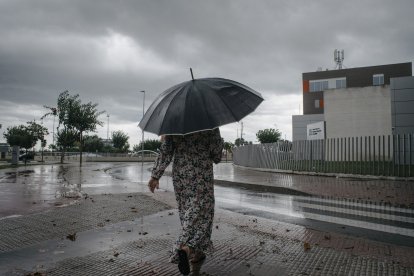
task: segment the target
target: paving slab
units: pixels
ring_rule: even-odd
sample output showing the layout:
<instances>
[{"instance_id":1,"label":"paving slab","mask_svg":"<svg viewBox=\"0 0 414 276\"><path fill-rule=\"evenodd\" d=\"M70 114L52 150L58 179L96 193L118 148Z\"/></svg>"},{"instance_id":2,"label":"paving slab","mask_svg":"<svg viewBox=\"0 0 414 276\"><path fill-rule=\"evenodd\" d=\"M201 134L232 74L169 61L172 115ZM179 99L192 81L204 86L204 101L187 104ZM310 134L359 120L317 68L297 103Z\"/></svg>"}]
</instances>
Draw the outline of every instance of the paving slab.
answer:
<instances>
[{"instance_id":1,"label":"paving slab","mask_svg":"<svg viewBox=\"0 0 414 276\"><path fill-rule=\"evenodd\" d=\"M22 234L5 229L0 231L1 236L7 233L8 237L18 243L15 247L3 250L0 254L0 272L4 275L73 275L180 275L175 264L168 263L169 250L180 228L176 209L172 209L174 204L174 195L168 192L162 192L154 195L137 193L129 194L95 196L94 203L89 199L83 199L75 206L62 207L66 216L64 229L57 238L51 233L32 243L19 243ZM213 229L213 238L214 248L203 263L193 266L192 275L414 275L414 251L412 247L396 246L312 230L297 225L243 215L228 211L217 209ZM98 219L84 229L70 229L72 221L76 220L80 213L86 215L85 210ZM35 221L47 221L52 214L60 217L58 210L25 216L29 224ZM51 226L35 226L30 232L32 236L36 236ZM5 219L9 226L20 221L21 217ZM70 230L76 230L76 238L72 240L66 234ZM99 214L114 215L110 221L104 220L109 216L99 216ZM131 206L139 209L139 213L131 212ZM113 213L107 210L122 210ZM98 225L101 218L104 226Z\"/></svg>"}]
</instances>

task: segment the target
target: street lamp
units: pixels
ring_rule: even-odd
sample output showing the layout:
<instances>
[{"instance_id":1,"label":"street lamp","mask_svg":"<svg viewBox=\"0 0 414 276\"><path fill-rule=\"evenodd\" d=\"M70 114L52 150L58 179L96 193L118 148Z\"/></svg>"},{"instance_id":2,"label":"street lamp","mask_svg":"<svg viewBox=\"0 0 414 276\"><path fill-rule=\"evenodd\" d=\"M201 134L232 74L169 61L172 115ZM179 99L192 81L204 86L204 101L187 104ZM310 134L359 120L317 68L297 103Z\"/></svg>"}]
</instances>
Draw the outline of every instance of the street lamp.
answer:
<instances>
[{"instance_id":1,"label":"street lamp","mask_svg":"<svg viewBox=\"0 0 414 276\"><path fill-rule=\"evenodd\" d=\"M110 116L111 115L107 114L107 143L110 143L108 142L109 140L109 120Z\"/></svg>"},{"instance_id":2,"label":"street lamp","mask_svg":"<svg viewBox=\"0 0 414 276\"><path fill-rule=\"evenodd\" d=\"M143 167L144 157L144 131L142 128L142 143L141 147L142 165ZM139 92L143 93L143 102L142 115L142 119L140 120L142 120L144 116L145 106L145 90L143 90Z\"/></svg>"}]
</instances>

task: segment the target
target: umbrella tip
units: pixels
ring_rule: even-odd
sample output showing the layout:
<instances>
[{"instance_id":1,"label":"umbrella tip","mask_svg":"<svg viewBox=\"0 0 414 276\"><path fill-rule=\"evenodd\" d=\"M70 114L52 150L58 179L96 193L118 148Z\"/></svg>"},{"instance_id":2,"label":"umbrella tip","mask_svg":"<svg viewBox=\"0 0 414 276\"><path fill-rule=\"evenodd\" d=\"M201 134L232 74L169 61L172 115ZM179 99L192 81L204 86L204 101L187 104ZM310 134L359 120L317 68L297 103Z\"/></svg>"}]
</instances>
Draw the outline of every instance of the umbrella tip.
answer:
<instances>
[{"instance_id":1,"label":"umbrella tip","mask_svg":"<svg viewBox=\"0 0 414 276\"><path fill-rule=\"evenodd\" d=\"M190 68L190 72L191 74L192 80L194 80L193 71L192 73L192 68Z\"/></svg>"}]
</instances>

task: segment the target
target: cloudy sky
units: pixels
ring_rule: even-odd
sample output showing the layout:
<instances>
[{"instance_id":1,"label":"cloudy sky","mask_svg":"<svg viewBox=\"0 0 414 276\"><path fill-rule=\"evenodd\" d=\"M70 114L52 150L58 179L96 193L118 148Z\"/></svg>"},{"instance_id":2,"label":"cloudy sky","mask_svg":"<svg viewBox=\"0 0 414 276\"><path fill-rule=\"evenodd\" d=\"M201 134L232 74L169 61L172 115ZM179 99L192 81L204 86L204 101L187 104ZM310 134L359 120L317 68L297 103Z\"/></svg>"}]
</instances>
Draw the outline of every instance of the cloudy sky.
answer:
<instances>
[{"instance_id":1,"label":"cloudy sky","mask_svg":"<svg viewBox=\"0 0 414 276\"><path fill-rule=\"evenodd\" d=\"M301 114L302 93L301 76L303 72L316 71L318 67L334 70L333 49L345 49L345 68L407 62L414 60L414 1L365 0L347 1L218 0L201 1L187 0L102 0L98 1L86 0L0 0L0 125L0 142L4 142L3 132L8 126L23 124L34 119L40 122L40 118L46 111L42 105L55 106L58 95L66 89L72 94L79 94L83 102L99 103L98 109L107 111L100 117L104 124L96 130L99 136L106 138L108 127L106 114L109 114L109 131L124 130L130 137L130 145L139 144L141 133L137 125L142 116L142 89L146 91L145 107L147 108L158 94L173 85L190 79L189 67L193 68L195 77L223 77L241 82L260 92L266 99L255 112L244 119L243 137L256 143L256 132L261 129L278 128L284 138L291 139L291 115ZM234 141L241 130L239 122L221 127L222 135L226 141ZM46 118L43 124L52 130L53 118ZM146 138L157 137L146 133Z\"/></svg>"}]
</instances>

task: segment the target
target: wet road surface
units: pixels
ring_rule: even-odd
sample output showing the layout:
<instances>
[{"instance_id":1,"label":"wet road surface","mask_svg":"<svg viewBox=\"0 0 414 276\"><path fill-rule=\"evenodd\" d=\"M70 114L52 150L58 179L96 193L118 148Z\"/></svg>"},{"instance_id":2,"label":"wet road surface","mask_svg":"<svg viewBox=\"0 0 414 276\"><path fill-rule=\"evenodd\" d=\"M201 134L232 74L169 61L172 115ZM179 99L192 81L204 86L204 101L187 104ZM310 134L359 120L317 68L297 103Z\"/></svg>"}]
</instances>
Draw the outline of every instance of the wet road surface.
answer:
<instances>
[{"instance_id":1,"label":"wet road surface","mask_svg":"<svg viewBox=\"0 0 414 276\"><path fill-rule=\"evenodd\" d=\"M401 245L414 244L414 214L413 209L358 202L344 198L333 198L279 194L252 188L220 186L216 184L215 189L217 207L235 212L301 225L318 230L329 232L343 233L359 237ZM81 169L78 164L31 166L25 168L0 170L0 217L7 217L31 213L50 208L64 206L71 204L84 195L112 193L113 194L139 192L147 192L147 181L150 176L149 170L152 164L122 163L85 163ZM171 178L166 175L161 179L160 186L161 190L173 191ZM223 175L222 167L218 166L214 169Z\"/></svg>"},{"instance_id":2,"label":"wet road surface","mask_svg":"<svg viewBox=\"0 0 414 276\"><path fill-rule=\"evenodd\" d=\"M217 207L240 213L292 223L323 231L349 234L355 236L402 245L414 244L414 213L412 209L401 208L364 203L356 203L352 200L340 199L329 199L318 197L287 195L265 192L260 189L255 189L239 187L223 187L216 184L215 191ZM146 190L146 182L149 176L149 166L128 166L113 170L109 173L119 179L135 181ZM161 182L160 188L166 190L173 191L171 177L164 177Z\"/></svg>"}]
</instances>

